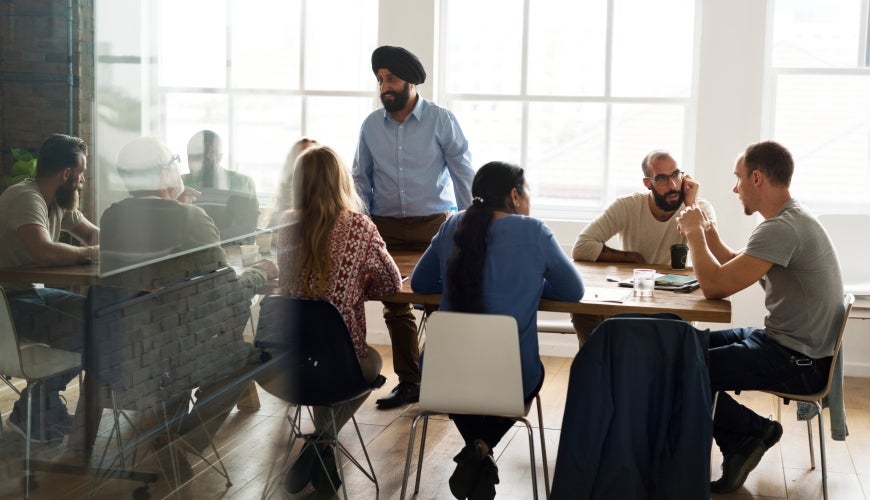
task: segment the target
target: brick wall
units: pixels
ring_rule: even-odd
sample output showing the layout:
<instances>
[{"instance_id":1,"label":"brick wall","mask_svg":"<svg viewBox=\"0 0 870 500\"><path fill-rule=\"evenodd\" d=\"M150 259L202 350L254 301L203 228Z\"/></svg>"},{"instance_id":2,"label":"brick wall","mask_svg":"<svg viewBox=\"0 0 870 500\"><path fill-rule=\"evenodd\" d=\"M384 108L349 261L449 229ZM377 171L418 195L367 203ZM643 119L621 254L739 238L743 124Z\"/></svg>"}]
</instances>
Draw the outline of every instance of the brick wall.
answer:
<instances>
[{"instance_id":1,"label":"brick wall","mask_svg":"<svg viewBox=\"0 0 870 500\"><path fill-rule=\"evenodd\" d=\"M143 295L123 289L108 287L93 287L90 299L95 306L90 327L94 343L93 355L99 360L100 397L110 406L110 385L119 407L141 411L158 408L160 402L169 402L204 384L214 381L244 366L254 355L251 344L244 341L243 332L250 315L250 298L253 291L248 291L232 269L224 269L195 280L191 280ZM121 299L121 306L104 307Z\"/></svg>"},{"instance_id":2,"label":"brick wall","mask_svg":"<svg viewBox=\"0 0 870 500\"><path fill-rule=\"evenodd\" d=\"M93 152L94 62L94 0L4 0L0 5L0 171L5 175L13 162L11 148L16 147L37 150L43 138L51 133L65 133L83 138ZM92 190L85 189L82 198L83 210L91 219L93 214ZM5 183L0 182L0 191L5 188ZM93 173L89 171L88 182Z\"/></svg>"}]
</instances>

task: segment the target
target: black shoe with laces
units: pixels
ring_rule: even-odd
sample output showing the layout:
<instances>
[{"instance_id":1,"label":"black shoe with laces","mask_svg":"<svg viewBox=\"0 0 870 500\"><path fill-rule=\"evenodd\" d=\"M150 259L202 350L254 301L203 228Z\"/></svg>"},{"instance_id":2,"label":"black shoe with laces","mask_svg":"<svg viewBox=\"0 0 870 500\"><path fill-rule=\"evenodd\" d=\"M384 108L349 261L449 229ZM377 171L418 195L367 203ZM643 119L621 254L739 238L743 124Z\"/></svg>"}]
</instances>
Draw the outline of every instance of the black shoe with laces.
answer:
<instances>
[{"instance_id":1,"label":"black shoe with laces","mask_svg":"<svg viewBox=\"0 0 870 500\"><path fill-rule=\"evenodd\" d=\"M316 445L307 443L295 462L290 468L285 476L283 484L285 491L291 494L296 494L303 490L311 481L315 467L320 467L316 449Z\"/></svg>"},{"instance_id":2,"label":"black shoe with laces","mask_svg":"<svg viewBox=\"0 0 870 500\"><path fill-rule=\"evenodd\" d=\"M782 426L777 421L770 419L765 419L762 424L762 431L761 438L765 447L765 451L775 445L781 439L783 432Z\"/></svg>"},{"instance_id":3,"label":"black shoe with laces","mask_svg":"<svg viewBox=\"0 0 870 500\"><path fill-rule=\"evenodd\" d=\"M31 441L40 444L58 442L64 438L64 435L47 423L45 427L45 435L42 435L39 422L39 416L35 414L35 418L31 422ZM16 431L26 439L26 421L22 414L26 413L17 406L13 406L13 409L9 416L8 421L9 427Z\"/></svg>"},{"instance_id":4,"label":"black shoe with laces","mask_svg":"<svg viewBox=\"0 0 870 500\"><path fill-rule=\"evenodd\" d=\"M328 447L320 452L323 462L322 467L319 462L315 462L311 482L315 489L318 493L333 494L337 492L342 483L338 473L334 453L332 447Z\"/></svg>"},{"instance_id":5,"label":"black shoe with laces","mask_svg":"<svg viewBox=\"0 0 870 500\"><path fill-rule=\"evenodd\" d=\"M747 436L743 441L733 452L723 454L722 475L718 480L711 482L710 487L712 493L726 493L734 491L743 485L748 475L758 464L767 449L763 440L753 436Z\"/></svg>"},{"instance_id":6,"label":"black shoe with laces","mask_svg":"<svg viewBox=\"0 0 870 500\"><path fill-rule=\"evenodd\" d=\"M411 382L400 382L391 392L388 396L378 399L376 402L378 409L389 409L417 402L419 401L419 384Z\"/></svg>"},{"instance_id":7,"label":"black shoe with laces","mask_svg":"<svg viewBox=\"0 0 870 500\"><path fill-rule=\"evenodd\" d=\"M51 427L64 434L69 434L72 430L74 426L74 417L67 412L66 399L54 391L46 396L46 425Z\"/></svg>"},{"instance_id":8,"label":"black shoe with laces","mask_svg":"<svg viewBox=\"0 0 870 500\"><path fill-rule=\"evenodd\" d=\"M477 482L480 469L482 465L482 451L480 445L477 441L473 441L465 446L452 460L458 464L449 479L450 490L456 499L465 499L471 494Z\"/></svg>"},{"instance_id":9,"label":"black shoe with laces","mask_svg":"<svg viewBox=\"0 0 870 500\"><path fill-rule=\"evenodd\" d=\"M491 455L487 455L482 462L475 486L468 497L469 500L492 500L496 497L495 485L499 483L498 469Z\"/></svg>"}]
</instances>

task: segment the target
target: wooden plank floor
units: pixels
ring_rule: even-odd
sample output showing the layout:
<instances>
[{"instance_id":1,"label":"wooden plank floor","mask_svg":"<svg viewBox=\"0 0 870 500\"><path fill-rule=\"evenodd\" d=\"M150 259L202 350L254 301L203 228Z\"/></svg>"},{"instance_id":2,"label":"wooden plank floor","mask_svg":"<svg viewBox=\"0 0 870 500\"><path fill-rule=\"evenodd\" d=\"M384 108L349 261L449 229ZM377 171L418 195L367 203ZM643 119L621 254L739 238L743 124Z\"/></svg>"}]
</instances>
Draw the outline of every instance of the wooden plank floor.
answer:
<instances>
[{"instance_id":1,"label":"wooden plank floor","mask_svg":"<svg viewBox=\"0 0 870 500\"><path fill-rule=\"evenodd\" d=\"M260 390L261 409L253 412L234 411L216 437L217 445L233 484L227 487L223 478L201 461L190 457L195 477L179 487L163 476L147 488L151 498L229 498L234 499L281 498L324 499L310 487L294 497L285 494L281 486L285 466L283 461L289 429L285 418L286 404ZM395 384L389 347L378 347L384 358L385 374L389 379L385 387L371 396L356 415L380 482L379 495L372 483L351 466L344 468L350 499L393 499L399 497L410 423L417 410L416 405L387 411L376 410L374 400L384 394ZM713 498L802 499L821 499L821 472L810 470L805 423L795 421L793 405L783 407L782 416L785 432L781 443L770 450L742 488L734 494ZM870 379L846 378L848 424L851 435L846 442L835 442L826 435L830 497L837 500L870 498L870 433ZM458 433L447 419L430 420L426 456L418 499L451 499L447 481L455 466L451 459L463 447ZM131 498L142 483L116 479L98 481L92 478L60 473L37 472L38 485L31 495L34 499ZM523 428L515 426L496 450L501 482L497 487L497 497L503 499L528 499L532 497L526 434ZM545 426L551 472L555 461L571 359L548 357L544 359L547 376L542 392ZM23 439L6 425L5 420L16 397L5 385L0 392L0 407L4 420L4 431L0 440L0 498L21 498ZM76 457L64 443L53 446L34 445L34 458L76 464ZM738 398L764 415L776 415L773 398L759 393L742 393ZM351 426L347 426L340 435L341 440L358 459L364 460ZM139 455L136 470L160 471L153 457ZM110 414L105 413L99 446L105 443L111 421ZM536 458L538 466L539 490L543 496L542 469L536 434ZM70 387L65 393L70 409L74 408L78 388ZM714 478L719 475L720 455L715 449L711 459ZM291 452L291 463L298 450L298 444Z\"/></svg>"}]
</instances>

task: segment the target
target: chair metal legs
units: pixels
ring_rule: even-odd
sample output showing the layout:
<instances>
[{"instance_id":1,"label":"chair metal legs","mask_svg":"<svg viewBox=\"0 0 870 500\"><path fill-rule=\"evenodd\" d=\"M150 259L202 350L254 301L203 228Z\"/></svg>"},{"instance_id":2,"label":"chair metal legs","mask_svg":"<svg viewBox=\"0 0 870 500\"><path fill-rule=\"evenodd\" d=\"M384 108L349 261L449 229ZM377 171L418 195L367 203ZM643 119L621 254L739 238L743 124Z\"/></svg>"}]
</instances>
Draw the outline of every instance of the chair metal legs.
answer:
<instances>
[{"instance_id":1,"label":"chair metal legs","mask_svg":"<svg viewBox=\"0 0 870 500\"><path fill-rule=\"evenodd\" d=\"M817 414L819 429L819 442L821 462L822 472L822 482L823 496L824 500L828 499L827 477L826 456L823 417L821 401L814 401L817 408ZM812 468L815 468L815 464L812 443L812 430L809 419L807 422L808 428L808 436L810 444L810 449Z\"/></svg>"},{"instance_id":2,"label":"chair metal legs","mask_svg":"<svg viewBox=\"0 0 870 500\"><path fill-rule=\"evenodd\" d=\"M374 483L377 492L379 492L379 484L369 455L358 424L354 415L350 415L354 429L367 462L368 468L364 467L346 448L338 439L335 418L335 411L330 407L330 423L334 438L322 437L324 433L320 435L303 435L301 429L301 416L302 406L297 406L293 416L287 415L291 425L291 429L284 461L286 465L296 438L304 441L301 451L307 446L316 446L320 444L326 444L334 447L336 464L341 486L332 485L334 490L342 489L344 500L348 499L344 477L341 455L345 457L370 480ZM272 480L270 480L265 487L261 498L267 498ZM326 472L326 465L318 452L318 464ZM273 468L270 469L268 477L272 477ZM309 407L309 416L313 419L311 408Z\"/></svg>"},{"instance_id":3,"label":"chair metal legs","mask_svg":"<svg viewBox=\"0 0 870 500\"><path fill-rule=\"evenodd\" d=\"M25 473L24 477L25 487L25 499L29 499L29 494L31 478L30 460L31 454L32 419L32 390L28 390L27 399L27 414L23 417L26 419L25 454Z\"/></svg>"},{"instance_id":4,"label":"chair metal legs","mask_svg":"<svg viewBox=\"0 0 870 500\"><path fill-rule=\"evenodd\" d=\"M820 401L810 401L815 405L817 412L813 418L818 418L819 434L819 444L821 461L822 477L822 487L824 500L828 500L827 474L824 429L824 422L823 407ZM807 433L811 470L816 470L816 465L813 440L813 431L811 422L812 418L806 419L807 429ZM777 421L781 421L781 409L779 400L779 396L773 395L776 399L777 413ZM714 405L714 413L715 411L715 403Z\"/></svg>"},{"instance_id":5,"label":"chair metal legs","mask_svg":"<svg viewBox=\"0 0 870 500\"><path fill-rule=\"evenodd\" d=\"M440 413L424 411L417 415L412 421L401 492L400 499L405 500L407 492L407 486L413 454L418 422L422 419L423 423L419 449L415 483L413 495L416 495L419 491L425 451L425 445L429 416ZM550 498L551 488L550 484L542 410L540 396L536 394L535 398L539 424L540 442L543 464L546 499ZM533 498L538 500L536 460L535 460L533 431L528 419L519 417L513 420L523 423L526 427L529 444L531 476L532 478Z\"/></svg>"},{"instance_id":6,"label":"chair metal legs","mask_svg":"<svg viewBox=\"0 0 870 500\"><path fill-rule=\"evenodd\" d=\"M546 441L545 437L541 402L539 394L535 395L536 400L539 424L540 439L540 443L542 456L546 498L549 499L551 495L551 485L549 477L548 462L546 447Z\"/></svg>"}]
</instances>

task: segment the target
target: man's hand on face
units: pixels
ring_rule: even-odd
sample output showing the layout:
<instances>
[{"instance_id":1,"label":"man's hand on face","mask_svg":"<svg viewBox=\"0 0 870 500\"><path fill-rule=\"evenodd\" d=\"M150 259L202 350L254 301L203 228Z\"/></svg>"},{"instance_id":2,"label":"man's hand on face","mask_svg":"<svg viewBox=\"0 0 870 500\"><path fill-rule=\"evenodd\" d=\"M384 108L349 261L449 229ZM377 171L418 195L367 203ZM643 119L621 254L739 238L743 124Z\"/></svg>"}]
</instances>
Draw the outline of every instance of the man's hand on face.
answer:
<instances>
[{"instance_id":1,"label":"man's hand on face","mask_svg":"<svg viewBox=\"0 0 870 500\"><path fill-rule=\"evenodd\" d=\"M686 207L688 207L696 205L699 188L699 185L690 175L686 174L683 178L682 188L683 194L683 201Z\"/></svg>"}]
</instances>

